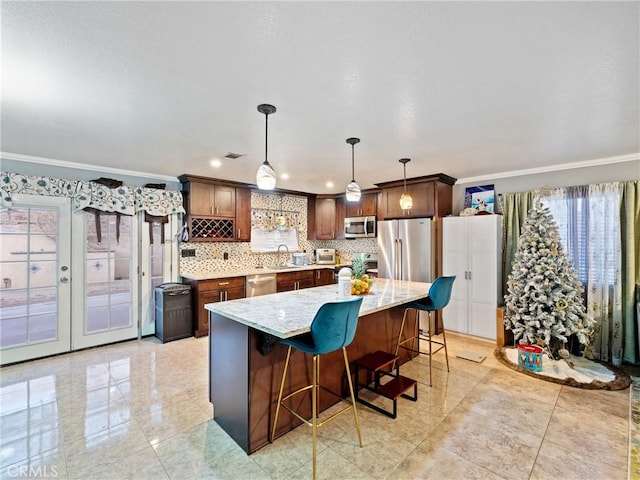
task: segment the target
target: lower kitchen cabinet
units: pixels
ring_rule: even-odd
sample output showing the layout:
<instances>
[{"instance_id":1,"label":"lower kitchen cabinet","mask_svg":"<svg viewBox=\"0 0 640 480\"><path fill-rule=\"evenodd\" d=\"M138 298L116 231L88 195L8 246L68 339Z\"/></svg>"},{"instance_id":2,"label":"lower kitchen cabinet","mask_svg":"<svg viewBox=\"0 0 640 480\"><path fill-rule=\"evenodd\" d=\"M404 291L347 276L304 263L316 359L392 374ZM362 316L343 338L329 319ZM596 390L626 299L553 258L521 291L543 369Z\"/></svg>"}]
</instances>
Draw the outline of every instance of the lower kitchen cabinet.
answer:
<instances>
[{"instance_id":1,"label":"lower kitchen cabinet","mask_svg":"<svg viewBox=\"0 0 640 480\"><path fill-rule=\"evenodd\" d=\"M204 307L205 304L237 299L245 297L245 276L237 277L201 280L186 280L185 282L193 287L196 293L194 297L194 310L195 317L194 321L195 329L194 336L199 337L207 335L209 331L208 320L208 312Z\"/></svg>"},{"instance_id":2,"label":"lower kitchen cabinet","mask_svg":"<svg viewBox=\"0 0 640 480\"><path fill-rule=\"evenodd\" d=\"M333 284L335 283L334 268L330 269L319 269L314 271L314 286L321 286Z\"/></svg>"},{"instance_id":3,"label":"lower kitchen cabinet","mask_svg":"<svg viewBox=\"0 0 640 480\"><path fill-rule=\"evenodd\" d=\"M315 272L310 270L306 270L304 271L283 272L277 274L277 292L283 292L308 288L315 286Z\"/></svg>"}]
</instances>

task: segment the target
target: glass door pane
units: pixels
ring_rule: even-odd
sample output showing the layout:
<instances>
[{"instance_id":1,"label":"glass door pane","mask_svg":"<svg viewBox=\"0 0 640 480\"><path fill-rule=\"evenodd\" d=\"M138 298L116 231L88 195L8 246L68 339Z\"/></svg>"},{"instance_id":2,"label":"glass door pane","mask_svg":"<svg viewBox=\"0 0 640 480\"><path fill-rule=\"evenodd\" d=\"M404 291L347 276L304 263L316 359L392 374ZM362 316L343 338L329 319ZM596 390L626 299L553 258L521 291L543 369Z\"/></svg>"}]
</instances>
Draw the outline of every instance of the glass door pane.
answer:
<instances>
[{"instance_id":1,"label":"glass door pane","mask_svg":"<svg viewBox=\"0 0 640 480\"><path fill-rule=\"evenodd\" d=\"M133 260L136 249L136 234L134 217L101 212L97 215L89 212L79 212L83 236L84 271L81 276L81 281L76 281L74 288L78 289L78 298L84 301L74 302L74 349L104 344L137 337L137 312L134 288L136 275L133 269ZM80 235L74 235L74 255L79 249L75 247L80 244ZM80 287L84 287L84 296L81 291ZM80 303L84 304L80 309Z\"/></svg>"},{"instance_id":2,"label":"glass door pane","mask_svg":"<svg viewBox=\"0 0 640 480\"><path fill-rule=\"evenodd\" d=\"M141 335L146 336L155 334L155 287L166 282L177 281L172 271L177 273L177 242L174 240L177 234L176 227L180 222L170 216L165 223L156 222L148 223L143 216L140 221L141 254L140 258L141 278L140 292L141 326Z\"/></svg>"},{"instance_id":3,"label":"glass door pane","mask_svg":"<svg viewBox=\"0 0 640 480\"><path fill-rule=\"evenodd\" d=\"M70 233L69 203L67 199L19 195L14 197L11 207L0 207L0 350L3 364L69 351L70 347Z\"/></svg>"}]
</instances>

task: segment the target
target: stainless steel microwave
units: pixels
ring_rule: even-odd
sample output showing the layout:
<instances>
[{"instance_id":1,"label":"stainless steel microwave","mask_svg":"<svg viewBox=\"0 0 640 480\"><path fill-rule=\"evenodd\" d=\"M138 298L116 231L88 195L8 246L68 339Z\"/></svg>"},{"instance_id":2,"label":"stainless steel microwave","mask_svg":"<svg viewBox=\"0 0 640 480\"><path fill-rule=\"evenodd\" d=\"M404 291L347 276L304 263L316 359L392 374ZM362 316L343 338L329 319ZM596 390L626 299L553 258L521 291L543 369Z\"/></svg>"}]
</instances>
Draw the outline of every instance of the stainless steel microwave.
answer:
<instances>
[{"instance_id":1,"label":"stainless steel microwave","mask_svg":"<svg viewBox=\"0 0 640 480\"><path fill-rule=\"evenodd\" d=\"M376 216L364 216L362 217L357 217L345 218L344 223L344 232L345 238L372 238L376 237Z\"/></svg>"}]
</instances>

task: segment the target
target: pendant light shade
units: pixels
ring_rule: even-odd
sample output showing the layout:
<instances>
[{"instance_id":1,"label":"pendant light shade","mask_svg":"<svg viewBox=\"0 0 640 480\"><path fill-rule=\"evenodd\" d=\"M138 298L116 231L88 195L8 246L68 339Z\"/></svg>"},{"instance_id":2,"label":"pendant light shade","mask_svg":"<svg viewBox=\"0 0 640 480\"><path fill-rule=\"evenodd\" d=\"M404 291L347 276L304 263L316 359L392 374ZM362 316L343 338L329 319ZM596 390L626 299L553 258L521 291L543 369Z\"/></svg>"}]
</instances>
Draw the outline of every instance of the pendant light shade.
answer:
<instances>
[{"instance_id":1,"label":"pendant light shade","mask_svg":"<svg viewBox=\"0 0 640 480\"><path fill-rule=\"evenodd\" d=\"M352 146L352 178L351 182L347 185L346 190L346 200L352 202L358 201L361 196L361 190L359 186L355 181L354 168L354 145L360 142L360 138L349 138L345 141Z\"/></svg>"},{"instance_id":2,"label":"pendant light shade","mask_svg":"<svg viewBox=\"0 0 640 480\"><path fill-rule=\"evenodd\" d=\"M268 115L276 112L276 107L268 104L262 104L257 107L259 112L265 114L265 159L262 165L260 165L256 174L256 182L259 189L266 190L272 190L276 184L276 175L274 170L268 161Z\"/></svg>"},{"instance_id":3,"label":"pendant light shade","mask_svg":"<svg viewBox=\"0 0 640 480\"><path fill-rule=\"evenodd\" d=\"M404 182L404 191L401 197L399 202L402 210L406 210L411 209L413 205L413 200L410 194L407 193L406 188L406 164L411 160L408 158L403 158L398 161L403 164L404 170L404 176L403 174Z\"/></svg>"}]
</instances>

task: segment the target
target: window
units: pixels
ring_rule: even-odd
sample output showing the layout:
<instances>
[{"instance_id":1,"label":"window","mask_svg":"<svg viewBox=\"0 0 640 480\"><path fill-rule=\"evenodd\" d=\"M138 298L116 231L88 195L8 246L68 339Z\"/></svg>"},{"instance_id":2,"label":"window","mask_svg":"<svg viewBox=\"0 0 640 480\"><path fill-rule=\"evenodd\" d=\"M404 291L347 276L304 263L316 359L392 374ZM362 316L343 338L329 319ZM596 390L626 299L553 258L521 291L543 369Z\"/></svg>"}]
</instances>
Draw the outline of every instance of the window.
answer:
<instances>
[{"instance_id":1,"label":"window","mask_svg":"<svg viewBox=\"0 0 640 480\"><path fill-rule=\"evenodd\" d=\"M276 229L271 231L264 231L258 228L252 228L251 235L251 251L260 253L273 252L277 252L279 245L286 245L289 251L292 252L299 250L298 233L296 229L292 228L285 230L280 230Z\"/></svg>"},{"instance_id":2,"label":"window","mask_svg":"<svg viewBox=\"0 0 640 480\"><path fill-rule=\"evenodd\" d=\"M590 267L592 279L598 270L605 273L601 280L603 284L613 285L616 277L616 262L607 260L604 269L598 269L593 251L597 251L598 259L614 258L616 241L620 235L619 218L619 196L617 191L597 190L586 187L572 187L557 190L550 196L543 199L543 204L549 208L558 226L563 246L569 259L577 270L580 281L586 286L588 282Z\"/></svg>"}]
</instances>

